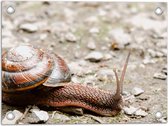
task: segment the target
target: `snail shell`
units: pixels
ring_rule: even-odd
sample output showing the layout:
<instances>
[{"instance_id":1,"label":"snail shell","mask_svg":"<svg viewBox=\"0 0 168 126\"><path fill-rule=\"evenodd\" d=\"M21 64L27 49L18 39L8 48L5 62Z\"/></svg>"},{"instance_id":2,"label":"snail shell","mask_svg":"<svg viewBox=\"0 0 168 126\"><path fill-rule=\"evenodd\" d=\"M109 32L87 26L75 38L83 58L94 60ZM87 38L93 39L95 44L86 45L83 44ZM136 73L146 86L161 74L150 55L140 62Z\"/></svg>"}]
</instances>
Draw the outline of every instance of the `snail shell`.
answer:
<instances>
[{"instance_id":1,"label":"snail shell","mask_svg":"<svg viewBox=\"0 0 168 126\"><path fill-rule=\"evenodd\" d=\"M29 46L22 45L11 49L7 52L5 52L2 56L2 82L3 88L2 86L3 91L8 92L22 91L34 88L42 84L46 86L59 86L60 82L69 82L71 78L70 70L63 59L57 55L53 53L49 53L43 50L29 45Z\"/></svg>"}]
</instances>

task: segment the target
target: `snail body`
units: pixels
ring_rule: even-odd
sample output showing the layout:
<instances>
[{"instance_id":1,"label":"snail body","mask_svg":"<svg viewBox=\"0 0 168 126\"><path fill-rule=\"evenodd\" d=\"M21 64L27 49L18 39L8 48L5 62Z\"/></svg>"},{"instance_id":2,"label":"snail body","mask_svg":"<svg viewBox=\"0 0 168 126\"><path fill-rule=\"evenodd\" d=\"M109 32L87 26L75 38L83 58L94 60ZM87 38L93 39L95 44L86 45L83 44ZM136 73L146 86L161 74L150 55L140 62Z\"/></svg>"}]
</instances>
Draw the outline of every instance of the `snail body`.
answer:
<instances>
[{"instance_id":1,"label":"snail body","mask_svg":"<svg viewBox=\"0 0 168 126\"><path fill-rule=\"evenodd\" d=\"M80 107L91 111L104 116L114 116L120 112L122 108L122 98L121 94L122 90L122 85L130 53L128 54L122 73L120 80L119 81L118 76L115 69L114 71L116 79L117 85L116 93L112 93L108 91L106 91L89 86L85 86L81 84L75 84L70 82L71 75L68 67L63 59L57 55L53 53L48 53L41 49L31 46L19 46L14 48L13 48L6 52L2 56L2 98L3 102L13 105L19 105L17 106L28 105L34 105L54 107L64 107L69 106Z\"/></svg>"}]
</instances>

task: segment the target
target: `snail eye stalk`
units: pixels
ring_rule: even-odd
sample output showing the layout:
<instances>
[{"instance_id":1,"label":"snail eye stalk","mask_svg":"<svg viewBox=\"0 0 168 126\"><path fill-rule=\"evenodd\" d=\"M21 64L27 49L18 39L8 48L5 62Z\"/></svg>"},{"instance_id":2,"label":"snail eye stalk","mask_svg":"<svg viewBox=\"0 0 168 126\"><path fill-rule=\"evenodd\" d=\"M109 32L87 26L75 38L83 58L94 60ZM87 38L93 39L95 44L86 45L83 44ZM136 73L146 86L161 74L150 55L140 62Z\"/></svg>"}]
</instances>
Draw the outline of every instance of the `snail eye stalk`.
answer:
<instances>
[{"instance_id":1,"label":"snail eye stalk","mask_svg":"<svg viewBox=\"0 0 168 126\"><path fill-rule=\"evenodd\" d=\"M115 75L117 86L116 93L115 95L118 99L120 97L121 91L121 85L119 80L118 75L115 68L114 70L113 68L113 73L114 71Z\"/></svg>"},{"instance_id":2,"label":"snail eye stalk","mask_svg":"<svg viewBox=\"0 0 168 126\"><path fill-rule=\"evenodd\" d=\"M120 88L122 94L123 91L123 83L126 71L129 59L130 55L131 52L129 52L124 65L120 79L121 90Z\"/></svg>"}]
</instances>

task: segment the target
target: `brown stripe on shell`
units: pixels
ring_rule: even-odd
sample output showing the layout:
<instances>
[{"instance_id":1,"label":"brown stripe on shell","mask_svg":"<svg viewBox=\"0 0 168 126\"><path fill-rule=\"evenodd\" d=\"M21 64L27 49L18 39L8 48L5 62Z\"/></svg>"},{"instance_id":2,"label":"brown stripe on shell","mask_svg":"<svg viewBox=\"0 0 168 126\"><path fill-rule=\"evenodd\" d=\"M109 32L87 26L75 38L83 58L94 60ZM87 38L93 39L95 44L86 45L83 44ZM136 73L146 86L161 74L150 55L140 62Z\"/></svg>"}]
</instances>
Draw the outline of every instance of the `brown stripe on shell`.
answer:
<instances>
[{"instance_id":1,"label":"brown stripe on shell","mask_svg":"<svg viewBox=\"0 0 168 126\"><path fill-rule=\"evenodd\" d=\"M49 76L51 74L53 67L53 60L47 55L43 55L43 59L37 64L35 65L37 66L31 69L26 71L16 72L13 73L13 72L2 71L2 82L4 86L3 85L4 90L14 91L15 89L18 90L25 90L30 86L30 88L38 86L42 80L43 83L44 82L43 79L46 80ZM36 85L32 86L31 85L35 84ZM37 80L40 81L40 82L37 82Z\"/></svg>"},{"instance_id":2,"label":"brown stripe on shell","mask_svg":"<svg viewBox=\"0 0 168 126\"><path fill-rule=\"evenodd\" d=\"M5 71L12 72L25 71L30 69L36 66L37 63L41 61L39 60L42 60L44 52L42 52L42 51L38 49L34 49L34 53L35 53L31 58L20 62L12 61L7 57L7 52L5 52L2 56L2 70Z\"/></svg>"}]
</instances>

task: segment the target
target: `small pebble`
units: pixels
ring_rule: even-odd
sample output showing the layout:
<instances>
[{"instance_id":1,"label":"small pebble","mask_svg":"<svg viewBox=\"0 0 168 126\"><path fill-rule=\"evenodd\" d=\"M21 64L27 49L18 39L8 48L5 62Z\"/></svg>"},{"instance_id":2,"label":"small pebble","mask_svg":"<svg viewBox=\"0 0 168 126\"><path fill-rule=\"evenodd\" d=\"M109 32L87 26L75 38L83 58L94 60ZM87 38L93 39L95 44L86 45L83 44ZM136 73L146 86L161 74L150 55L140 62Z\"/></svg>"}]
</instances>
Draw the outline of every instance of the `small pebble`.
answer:
<instances>
[{"instance_id":1,"label":"small pebble","mask_svg":"<svg viewBox=\"0 0 168 126\"><path fill-rule=\"evenodd\" d=\"M162 50L161 48L161 52L162 52L164 56L167 56L167 48L163 48Z\"/></svg>"},{"instance_id":2,"label":"small pebble","mask_svg":"<svg viewBox=\"0 0 168 126\"><path fill-rule=\"evenodd\" d=\"M90 41L89 43L88 41L87 47L91 50L95 50L96 48L96 46L94 42Z\"/></svg>"},{"instance_id":3,"label":"small pebble","mask_svg":"<svg viewBox=\"0 0 168 126\"><path fill-rule=\"evenodd\" d=\"M71 33L67 33L65 36L65 40L68 42L76 42L77 40L76 36L75 35Z\"/></svg>"},{"instance_id":4,"label":"small pebble","mask_svg":"<svg viewBox=\"0 0 168 126\"><path fill-rule=\"evenodd\" d=\"M158 121L162 123L167 123L167 120L163 118L158 119Z\"/></svg>"},{"instance_id":5,"label":"small pebble","mask_svg":"<svg viewBox=\"0 0 168 126\"><path fill-rule=\"evenodd\" d=\"M140 116L144 117L148 115L149 114L144 111L140 109L136 111L135 114L136 116Z\"/></svg>"},{"instance_id":6,"label":"small pebble","mask_svg":"<svg viewBox=\"0 0 168 126\"><path fill-rule=\"evenodd\" d=\"M148 64L152 64L156 63L156 61L152 59L146 58L143 60L143 64L146 64L144 65Z\"/></svg>"},{"instance_id":7,"label":"small pebble","mask_svg":"<svg viewBox=\"0 0 168 126\"><path fill-rule=\"evenodd\" d=\"M125 113L125 114L130 115L132 115L139 109L132 106L129 107L124 107L123 109Z\"/></svg>"},{"instance_id":8,"label":"small pebble","mask_svg":"<svg viewBox=\"0 0 168 126\"><path fill-rule=\"evenodd\" d=\"M163 73L155 73L153 77L157 79L165 80L167 77L168 76Z\"/></svg>"},{"instance_id":9,"label":"small pebble","mask_svg":"<svg viewBox=\"0 0 168 126\"><path fill-rule=\"evenodd\" d=\"M17 124L19 120L23 115L23 113L21 113L21 112L17 110L12 110L14 111L8 111L2 121L2 124Z\"/></svg>"},{"instance_id":10,"label":"small pebble","mask_svg":"<svg viewBox=\"0 0 168 126\"><path fill-rule=\"evenodd\" d=\"M94 34L95 33L99 33L100 32L98 28L94 27L95 28L91 28L89 31L89 32Z\"/></svg>"},{"instance_id":11,"label":"small pebble","mask_svg":"<svg viewBox=\"0 0 168 126\"><path fill-rule=\"evenodd\" d=\"M152 57L156 57L156 51L155 51L151 49L146 50L148 51L148 52L151 56Z\"/></svg>"},{"instance_id":12,"label":"small pebble","mask_svg":"<svg viewBox=\"0 0 168 126\"><path fill-rule=\"evenodd\" d=\"M102 60L103 58L103 54L102 53L97 51L94 51L90 53L85 57L85 60L89 60L91 62L98 62Z\"/></svg>"},{"instance_id":13,"label":"small pebble","mask_svg":"<svg viewBox=\"0 0 168 126\"><path fill-rule=\"evenodd\" d=\"M143 100L147 100L151 97L150 96L143 94L139 96L138 99Z\"/></svg>"},{"instance_id":14,"label":"small pebble","mask_svg":"<svg viewBox=\"0 0 168 126\"><path fill-rule=\"evenodd\" d=\"M129 44L132 40L129 34L124 31L123 29L119 28L117 29L112 29L114 30L110 31L109 35L110 34L114 40L112 43L111 48L114 49L119 49L124 47Z\"/></svg>"},{"instance_id":15,"label":"small pebble","mask_svg":"<svg viewBox=\"0 0 168 126\"><path fill-rule=\"evenodd\" d=\"M102 45L101 50L107 50L109 48L105 46L103 46Z\"/></svg>"},{"instance_id":16,"label":"small pebble","mask_svg":"<svg viewBox=\"0 0 168 126\"><path fill-rule=\"evenodd\" d=\"M29 122L32 123L46 122L48 121L49 117L48 113L46 111L40 110L38 108L34 108L30 110L32 112L31 119L29 116Z\"/></svg>"},{"instance_id":17,"label":"small pebble","mask_svg":"<svg viewBox=\"0 0 168 126\"><path fill-rule=\"evenodd\" d=\"M150 110L150 108L146 106L141 106L140 108L145 111L145 112Z\"/></svg>"},{"instance_id":18,"label":"small pebble","mask_svg":"<svg viewBox=\"0 0 168 126\"><path fill-rule=\"evenodd\" d=\"M161 52L157 51L156 53L156 57L163 57L165 55Z\"/></svg>"},{"instance_id":19,"label":"small pebble","mask_svg":"<svg viewBox=\"0 0 168 126\"><path fill-rule=\"evenodd\" d=\"M166 76L167 74L167 68L166 67L162 69L161 72L165 74Z\"/></svg>"},{"instance_id":20,"label":"small pebble","mask_svg":"<svg viewBox=\"0 0 168 126\"><path fill-rule=\"evenodd\" d=\"M135 100L135 96L134 95L130 95L128 96L123 100L130 102L128 103L133 103Z\"/></svg>"},{"instance_id":21,"label":"small pebble","mask_svg":"<svg viewBox=\"0 0 168 126\"><path fill-rule=\"evenodd\" d=\"M72 82L75 83L80 83L80 81L76 76L72 76L71 79Z\"/></svg>"},{"instance_id":22,"label":"small pebble","mask_svg":"<svg viewBox=\"0 0 168 126\"><path fill-rule=\"evenodd\" d=\"M81 60L78 62L80 66L86 66L84 67L88 66L88 62L84 60Z\"/></svg>"},{"instance_id":23,"label":"small pebble","mask_svg":"<svg viewBox=\"0 0 168 126\"><path fill-rule=\"evenodd\" d=\"M84 71L83 67L79 65L80 64L76 62L72 62L68 64L68 65L70 69L71 73L79 76L83 75Z\"/></svg>"},{"instance_id":24,"label":"small pebble","mask_svg":"<svg viewBox=\"0 0 168 126\"><path fill-rule=\"evenodd\" d=\"M145 92L144 91L144 90L140 88L136 87L134 87L131 92L133 95L137 96Z\"/></svg>"},{"instance_id":25,"label":"small pebble","mask_svg":"<svg viewBox=\"0 0 168 126\"><path fill-rule=\"evenodd\" d=\"M32 24L31 24L25 23L27 24L21 24L19 28L27 32L32 33L38 31L38 27L36 25Z\"/></svg>"},{"instance_id":26,"label":"small pebble","mask_svg":"<svg viewBox=\"0 0 168 126\"><path fill-rule=\"evenodd\" d=\"M75 52L74 57L75 59L79 59L81 57L81 53L79 52Z\"/></svg>"},{"instance_id":27,"label":"small pebble","mask_svg":"<svg viewBox=\"0 0 168 126\"><path fill-rule=\"evenodd\" d=\"M97 79L101 81L113 80L114 76L114 74L113 70L109 69L101 69L103 70L99 70L96 75Z\"/></svg>"},{"instance_id":28,"label":"small pebble","mask_svg":"<svg viewBox=\"0 0 168 126\"><path fill-rule=\"evenodd\" d=\"M108 13L103 9L99 9L98 12L100 16L104 16Z\"/></svg>"},{"instance_id":29,"label":"small pebble","mask_svg":"<svg viewBox=\"0 0 168 126\"><path fill-rule=\"evenodd\" d=\"M40 36L40 40L45 40L47 38L47 34L41 34Z\"/></svg>"},{"instance_id":30,"label":"small pebble","mask_svg":"<svg viewBox=\"0 0 168 126\"><path fill-rule=\"evenodd\" d=\"M110 60L112 57L112 55L110 54L105 54L104 56L104 60Z\"/></svg>"},{"instance_id":31,"label":"small pebble","mask_svg":"<svg viewBox=\"0 0 168 126\"><path fill-rule=\"evenodd\" d=\"M130 94L129 92L125 91L124 92L123 90L122 95L127 96L131 95Z\"/></svg>"},{"instance_id":32,"label":"small pebble","mask_svg":"<svg viewBox=\"0 0 168 126\"><path fill-rule=\"evenodd\" d=\"M91 16L87 18L83 21L88 24L93 24L97 22L98 20L99 19L95 16Z\"/></svg>"}]
</instances>

